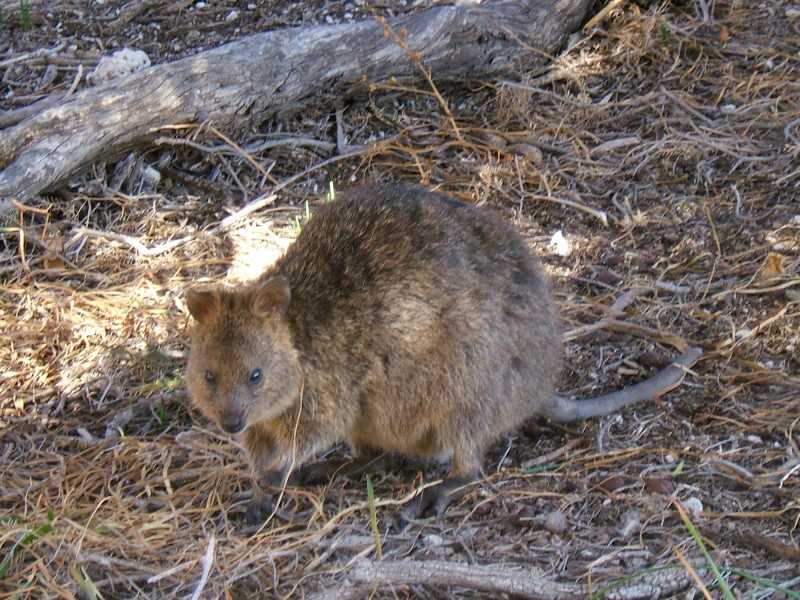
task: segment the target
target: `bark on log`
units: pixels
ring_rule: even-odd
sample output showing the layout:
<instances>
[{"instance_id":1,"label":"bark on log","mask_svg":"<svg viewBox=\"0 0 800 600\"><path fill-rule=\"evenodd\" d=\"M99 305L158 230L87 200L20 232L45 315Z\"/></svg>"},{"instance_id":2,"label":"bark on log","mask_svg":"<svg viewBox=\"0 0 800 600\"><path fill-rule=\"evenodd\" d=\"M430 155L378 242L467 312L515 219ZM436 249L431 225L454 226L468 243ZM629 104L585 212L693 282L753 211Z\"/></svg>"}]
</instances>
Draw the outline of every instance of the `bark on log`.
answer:
<instances>
[{"instance_id":1,"label":"bark on log","mask_svg":"<svg viewBox=\"0 0 800 600\"><path fill-rule=\"evenodd\" d=\"M353 94L364 78L377 83L390 78L421 79L421 72L378 22L371 20L338 25L302 27L265 32L171 63L154 66L143 71L76 94L0 133L0 213L12 196L22 200L35 195L102 157L109 157L147 140L157 129L172 124L210 120L222 128L243 119L265 119L313 105L326 106ZM584 19L590 0L489 0L480 5L462 2L460 6L439 6L390 21L393 32L405 31L408 49L419 53L436 80L476 80L511 74L518 65L544 62L540 52L553 54Z\"/></svg>"}]
</instances>

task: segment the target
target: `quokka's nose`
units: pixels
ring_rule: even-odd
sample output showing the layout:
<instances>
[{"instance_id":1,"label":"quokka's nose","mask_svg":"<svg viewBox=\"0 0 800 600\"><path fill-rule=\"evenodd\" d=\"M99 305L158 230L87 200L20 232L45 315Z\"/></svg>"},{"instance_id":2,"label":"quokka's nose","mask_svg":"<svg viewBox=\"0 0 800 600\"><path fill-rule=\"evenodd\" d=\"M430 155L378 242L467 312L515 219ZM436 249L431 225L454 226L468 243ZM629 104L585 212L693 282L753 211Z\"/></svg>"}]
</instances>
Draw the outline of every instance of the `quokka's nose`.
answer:
<instances>
[{"instance_id":1,"label":"quokka's nose","mask_svg":"<svg viewBox=\"0 0 800 600\"><path fill-rule=\"evenodd\" d=\"M244 428L245 422L242 416L238 414L230 414L222 416L221 427L225 432L233 434L241 432Z\"/></svg>"}]
</instances>

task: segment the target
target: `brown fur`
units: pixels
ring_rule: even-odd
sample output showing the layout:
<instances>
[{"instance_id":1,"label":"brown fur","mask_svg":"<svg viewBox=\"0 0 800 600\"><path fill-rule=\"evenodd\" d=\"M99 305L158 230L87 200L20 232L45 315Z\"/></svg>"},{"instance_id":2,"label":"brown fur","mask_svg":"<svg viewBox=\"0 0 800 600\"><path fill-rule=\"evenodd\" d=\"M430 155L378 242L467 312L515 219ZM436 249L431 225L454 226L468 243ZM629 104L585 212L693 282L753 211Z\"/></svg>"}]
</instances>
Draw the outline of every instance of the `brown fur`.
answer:
<instances>
[{"instance_id":1,"label":"brown fur","mask_svg":"<svg viewBox=\"0 0 800 600\"><path fill-rule=\"evenodd\" d=\"M293 459L298 467L328 446L345 439L355 451L374 449L425 457L452 456L451 478L468 479L478 475L487 446L534 414L547 414L560 366L561 340L546 279L527 247L509 225L485 211L415 186L375 185L349 191L335 202L321 206L283 258L251 285L233 290L190 291L186 301L197 320L186 377L193 400L209 418L223 425L245 416L244 440L259 480L275 480L275 472L284 473ZM263 374L259 385L249 383L250 374L259 367ZM213 384L204 379L206 370L214 376Z\"/></svg>"}]
</instances>

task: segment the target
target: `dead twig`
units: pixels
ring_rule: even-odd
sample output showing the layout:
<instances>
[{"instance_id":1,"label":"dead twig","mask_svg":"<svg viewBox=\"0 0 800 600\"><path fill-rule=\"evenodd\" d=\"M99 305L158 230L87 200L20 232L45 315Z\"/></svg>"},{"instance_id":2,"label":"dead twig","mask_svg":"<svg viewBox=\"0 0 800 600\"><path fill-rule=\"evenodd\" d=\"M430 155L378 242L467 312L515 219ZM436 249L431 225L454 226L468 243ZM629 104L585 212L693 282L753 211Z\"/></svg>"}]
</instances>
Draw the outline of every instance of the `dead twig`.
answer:
<instances>
[{"instance_id":1,"label":"dead twig","mask_svg":"<svg viewBox=\"0 0 800 600\"><path fill-rule=\"evenodd\" d=\"M65 48L66 44L66 40L61 40L52 48L43 48L29 53L21 54L0 62L0 69L5 69L12 65L22 62L26 62L45 57L51 57Z\"/></svg>"},{"instance_id":2,"label":"dead twig","mask_svg":"<svg viewBox=\"0 0 800 600\"><path fill-rule=\"evenodd\" d=\"M529 198L552 202L580 210L597 218L604 226L608 227L608 219L607 214L603 211L589 207L579 202L553 196L547 195L532 194L527 196Z\"/></svg>"},{"instance_id":3,"label":"dead twig","mask_svg":"<svg viewBox=\"0 0 800 600\"><path fill-rule=\"evenodd\" d=\"M202 564L203 568L201 578L191 597L191 600L199 600L208 580L212 565L213 565L215 556L216 538L212 533L206 551L203 557Z\"/></svg>"}]
</instances>

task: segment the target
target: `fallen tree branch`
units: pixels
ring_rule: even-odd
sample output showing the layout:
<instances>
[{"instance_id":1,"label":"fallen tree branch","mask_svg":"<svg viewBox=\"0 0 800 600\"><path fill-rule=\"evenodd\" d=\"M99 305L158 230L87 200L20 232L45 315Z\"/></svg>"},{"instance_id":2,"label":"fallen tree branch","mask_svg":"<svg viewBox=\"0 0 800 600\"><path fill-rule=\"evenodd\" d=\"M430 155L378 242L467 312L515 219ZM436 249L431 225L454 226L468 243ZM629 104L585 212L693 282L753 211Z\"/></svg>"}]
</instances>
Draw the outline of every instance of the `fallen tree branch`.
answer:
<instances>
[{"instance_id":1,"label":"fallen tree branch","mask_svg":"<svg viewBox=\"0 0 800 600\"><path fill-rule=\"evenodd\" d=\"M491 78L517 71L523 63L543 63L543 54L554 53L580 24L586 13L590 0L492 0L480 5L439 6L402 16L385 24L372 20L341 24L283 29L257 34L175 62L158 65L80 92L6 130L0 140L0 213L9 206L2 198L28 198L50 187L102 157L108 159L142 143L148 143L158 130L179 123L211 121L220 130L251 121L259 122L280 115L295 113L313 106L330 106L365 92L365 82L380 83L394 77L404 81L423 80L420 65L439 80L460 81ZM387 28L402 35L402 45L387 34ZM520 40L541 53L520 48Z\"/></svg>"},{"instance_id":2,"label":"fallen tree branch","mask_svg":"<svg viewBox=\"0 0 800 600\"><path fill-rule=\"evenodd\" d=\"M670 567L646 572L623 580L617 585L592 589L585 585L553 581L534 569L526 569L497 565L478 565L439 561L374 561L359 559L346 574L356 585L330 589L313 596L314 600L324 600L349 596L348 592L354 588L374 589L383 586L419 585L452 586L538 600L582 600L603 589L605 600L657 600L674 594L687 588L691 583L691 576L680 567ZM695 567L700 573L705 570Z\"/></svg>"}]
</instances>

